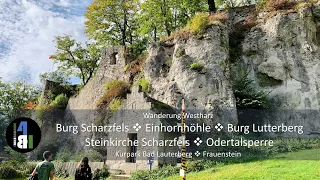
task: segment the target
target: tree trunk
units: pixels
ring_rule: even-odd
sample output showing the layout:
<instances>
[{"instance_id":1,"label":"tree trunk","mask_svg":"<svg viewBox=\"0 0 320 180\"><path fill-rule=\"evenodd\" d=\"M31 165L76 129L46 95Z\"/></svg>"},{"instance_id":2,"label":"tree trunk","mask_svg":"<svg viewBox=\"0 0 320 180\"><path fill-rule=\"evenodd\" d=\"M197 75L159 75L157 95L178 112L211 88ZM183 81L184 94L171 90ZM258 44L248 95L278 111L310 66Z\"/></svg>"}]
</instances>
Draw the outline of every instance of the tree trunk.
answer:
<instances>
[{"instance_id":1,"label":"tree trunk","mask_svg":"<svg viewBox=\"0 0 320 180\"><path fill-rule=\"evenodd\" d=\"M130 49L130 53L133 55L134 54L134 50L132 46L133 44L133 36L131 30L130 31L130 35L129 33L130 39L130 47L131 45Z\"/></svg>"},{"instance_id":2,"label":"tree trunk","mask_svg":"<svg viewBox=\"0 0 320 180\"><path fill-rule=\"evenodd\" d=\"M121 33L121 41L120 45L126 46L125 45L126 39L126 33L125 35L126 31L125 32L124 28L122 28L122 24L121 23L117 23Z\"/></svg>"},{"instance_id":3,"label":"tree trunk","mask_svg":"<svg viewBox=\"0 0 320 180\"><path fill-rule=\"evenodd\" d=\"M126 33L127 29L126 31L127 27L126 29L127 20L127 16L125 11L124 18L124 25L123 23L124 27L122 33L122 45L125 46L126 44Z\"/></svg>"},{"instance_id":4,"label":"tree trunk","mask_svg":"<svg viewBox=\"0 0 320 180\"><path fill-rule=\"evenodd\" d=\"M157 42L157 28L155 26L154 31L154 42Z\"/></svg>"},{"instance_id":5,"label":"tree trunk","mask_svg":"<svg viewBox=\"0 0 320 180\"><path fill-rule=\"evenodd\" d=\"M81 78L84 85L86 85L87 81L86 79L82 68L80 68Z\"/></svg>"},{"instance_id":6,"label":"tree trunk","mask_svg":"<svg viewBox=\"0 0 320 180\"><path fill-rule=\"evenodd\" d=\"M217 8L216 10L215 0L208 0L209 12L209 13L213 13L216 12Z\"/></svg>"},{"instance_id":7,"label":"tree trunk","mask_svg":"<svg viewBox=\"0 0 320 180\"><path fill-rule=\"evenodd\" d=\"M162 15L163 15L165 19L164 24L167 35L168 36L170 36L171 32L169 28L169 23L167 17L167 7L166 0L163 0L163 7L161 8L162 10Z\"/></svg>"},{"instance_id":8,"label":"tree trunk","mask_svg":"<svg viewBox=\"0 0 320 180\"><path fill-rule=\"evenodd\" d=\"M91 78L93 74L94 70L95 69L91 69L89 73L89 75L87 79L86 80L85 84L89 83L88 82Z\"/></svg>"},{"instance_id":9,"label":"tree trunk","mask_svg":"<svg viewBox=\"0 0 320 180\"><path fill-rule=\"evenodd\" d=\"M234 7L234 3L233 0L230 0L230 4L232 8Z\"/></svg>"}]
</instances>

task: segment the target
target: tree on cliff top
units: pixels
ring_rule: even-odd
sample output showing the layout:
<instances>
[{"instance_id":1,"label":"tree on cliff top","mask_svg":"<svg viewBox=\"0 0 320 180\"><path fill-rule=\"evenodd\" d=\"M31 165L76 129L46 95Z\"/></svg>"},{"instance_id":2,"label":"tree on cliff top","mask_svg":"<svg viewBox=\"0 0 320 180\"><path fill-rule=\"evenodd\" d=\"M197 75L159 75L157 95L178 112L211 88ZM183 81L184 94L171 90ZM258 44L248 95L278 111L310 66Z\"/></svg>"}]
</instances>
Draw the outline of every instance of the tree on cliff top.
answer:
<instances>
[{"instance_id":1,"label":"tree on cliff top","mask_svg":"<svg viewBox=\"0 0 320 180\"><path fill-rule=\"evenodd\" d=\"M100 57L100 48L95 44L86 44L86 48L83 48L79 42L77 42L68 35L63 36L59 36L55 37L57 51L55 55L51 56L51 60L53 58L58 65L58 69L67 72L69 75L72 74L80 78L84 86L94 74L98 66L99 61Z\"/></svg>"},{"instance_id":2,"label":"tree on cliff top","mask_svg":"<svg viewBox=\"0 0 320 180\"><path fill-rule=\"evenodd\" d=\"M88 7L85 16L87 19L86 23L85 21L86 29L85 31L89 38L99 41L107 42L107 45L121 45L125 46L127 43L132 44L133 39L133 35L132 31L134 31L137 25L135 19L137 11L138 4L139 0L94 0L92 4Z\"/></svg>"},{"instance_id":3,"label":"tree on cliff top","mask_svg":"<svg viewBox=\"0 0 320 180\"><path fill-rule=\"evenodd\" d=\"M168 36L173 32L178 29L185 26L190 18L192 16L197 12L206 10L206 2L202 0L147 0L143 1L137 0L94 0L92 4L87 9L85 16L87 19L85 23L86 27L86 34L92 39L104 45L122 45L134 48L146 46L147 42L159 40L159 37L164 35Z\"/></svg>"},{"instance_id":4,"label":"tree on cliff top","mask_svg":"<svg viewBox=\"0 0 320 180\"><path fill-rule=\"evenodd\" d=\"M40 81L40 82L44 84L46 80L52 81L58 83L63 84L67 84L71 83L69 81L70 79L68 75L65 71L57 70L56 71L50 72L46 72L39 75Z\"/></svg>"},{"instance_id":5,"label":"tree on cliff top","mask_svg":"<svg viewBox=\"0 0 320 180\"><path fill-rule=\"evenodd\" d=\"M100 44L107 46L122 45L128 47L133 58L139 56L146 47L148 43L158 41L161 36L170 36L173 32L186 26L191 17L195 15L198 12L207 12L214 13L219 8L224 8L238 6L248 4L252 0L142 0L93 0L92 4L88 7L85 15L86 19L85 24L86 28L85 31L89 38L94 40Z\"/></svg>"},{"instance_id":6,"label":"tree on cliff top","mask_svg":"<svg viewBox=\"0 0 320 180\"><path fill-rule=\"evenodd\" d=\"M195 16L196 12L201 12L206 10L206 2L202 0L147 0L143 2L139 6L140 11L138 19L140 25L139 32L141 36L149 36L149 40L157 41L162 36L169 36L176 30L185 26L189 20L191 16Z\"/></svg>"}]
</instances>

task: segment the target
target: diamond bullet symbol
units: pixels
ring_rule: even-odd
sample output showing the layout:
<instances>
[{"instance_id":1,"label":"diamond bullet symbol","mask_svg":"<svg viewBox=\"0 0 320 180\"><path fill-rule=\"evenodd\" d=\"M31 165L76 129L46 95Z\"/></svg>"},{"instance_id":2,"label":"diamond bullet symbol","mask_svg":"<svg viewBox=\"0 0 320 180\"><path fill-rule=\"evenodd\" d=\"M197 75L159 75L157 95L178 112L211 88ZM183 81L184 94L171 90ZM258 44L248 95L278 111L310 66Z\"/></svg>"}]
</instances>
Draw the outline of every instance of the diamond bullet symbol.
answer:
<instances>
[{"instance_id":1,"label":"diamond bullet symbol","mask_svg":"<svg viewBox=\"0 0 320 180\"><path fill-rule=\"evenodd\" d=\"M198 137L197 137L195 141L194 139L194 143L198 146L200 146L203 141Z\"/></svg>"},{"instance_id":2,"label":"diamond bullet symbol","mask_svg":"<svg viewBox=\"0 0 320 180\"><path fill-rule=\"evenodd\" d=\"M133 130L134 128L137 132L138 131L142 128L141 127L139 123L137 123L133 126Z\"/></svg>"},{"instance_id":3,"label":"diamond bullet symbol","mask_svg":"<svg viewBox=\"0 0 320 180\"><path fill-rule=\"evenodd\" d=\"M195 154L195 156L199 157L200 156L200 152L198 151L196 151Z\"/></svg>"},{"instance_id":4,"label":"diamond bullet symbol","mask_svg":"<svg viewBox=\"0 0 320 180\"><path fill-rule=\"evenodd\" d=\"M223 128L223 127L219 122L215 127L219 133Z\"/></svg>"}]
</instances>

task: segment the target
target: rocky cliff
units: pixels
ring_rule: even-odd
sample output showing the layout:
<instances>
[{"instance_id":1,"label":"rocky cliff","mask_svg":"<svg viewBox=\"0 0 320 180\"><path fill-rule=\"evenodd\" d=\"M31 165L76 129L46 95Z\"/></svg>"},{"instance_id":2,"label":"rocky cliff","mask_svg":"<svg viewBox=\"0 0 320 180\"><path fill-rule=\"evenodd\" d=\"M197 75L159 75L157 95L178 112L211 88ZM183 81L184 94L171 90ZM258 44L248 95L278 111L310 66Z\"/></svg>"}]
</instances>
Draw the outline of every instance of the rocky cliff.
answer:
<instances>
[{"instance_id":1,"label":"rocky cliff","mask_svg":"<svg viewBox=\"0 0 320 180\"><path fill-rule=\"evenodd\" d=\"M208 29L206 34L201 38L191 37L187 39L181 38L176 38L171 42L156 44L151 45L148 50L149 54L144 70L144 74L148 80L152 83L152 88L150 96L175 108L180 108L181 104L181 99L184 98L187 106L190 111L194 110L210 112L217 108L221 109L225 116L215 120L215 122L230 122L236 124L237 120L236 114L234 110L236 109L235 99L233 94L230 80L230 76L228 64L229 60L229 47L228 30L226 26L222 25L214 25ZM198 65L200 69L193 69L191 65Z\"/></svg>"},{"instance_id":2,"label":"rocky cliff","mask_svg":"<svg viewBox=\"0 0 320 180\"><path fill-rule=\"evenodd\" d=\"M320 103L320 7L319 3L312 7L301 8L296 12L280 11L275 14L266 13L250 14L252 7L232 9L227 12L228 20L224 23L216 23L208 28L205 34L201 36L192 36L188 37L178 36L172 40L159 43L151 44L148 49L148 56L140 76L152 83L147 96L175 108L180 108L181 98L185 99L189 111L212 112L217 116L212 120L205 121L212 126L218 122L223 123L244 124L249 122L239 122L236 106L236 99L232 87L232 79L240 75L244 70L248 78L252 80L256 89L267 92L272 105L270 112L260 115L258 119L251 119L249 123L291 124L304 125L305 129L304 137L319 137L320 122L318 118ZM96 109L96 105L105 92L104 87L105 83L115 79L127 81L135 80L129 72L124 72L125 67L131 62L124 55L125 50L119 46L106 49L96 74L80 92L77 96L70 98L64 119L77 124L88 123L93 123L100 113ZM73 138L76 143L75 149L79 151L83 148L83 139L89 135L80 135ZM290 136L286 134L274 134L274 136Z\"/></svg>"},{"instance_id":3,"label":"rocky cliff","mask_svg":"<svg viewBox=\"0 0 320 180\"><path fill-rule=\"evenodd\" d=\"M237 75L239 66L248 70L248 75L254 82L257 88L268 92L272 103L273 115L263 119L265 123L279 124L283 123L290 124L301 124L305 126L304 137L317 137L319 134L319 121L317 117L319 115L320 99L319 86L320 88L320 51L319 47L320 43L320 21L319 6L301 8L296 13L280 12L270 17L270 15L265 13L259 13L256 21L256 25L249 30L237 47L240 51L239 56L233 61L232 68L233 75Z\"/></svg>"}]
</instances>

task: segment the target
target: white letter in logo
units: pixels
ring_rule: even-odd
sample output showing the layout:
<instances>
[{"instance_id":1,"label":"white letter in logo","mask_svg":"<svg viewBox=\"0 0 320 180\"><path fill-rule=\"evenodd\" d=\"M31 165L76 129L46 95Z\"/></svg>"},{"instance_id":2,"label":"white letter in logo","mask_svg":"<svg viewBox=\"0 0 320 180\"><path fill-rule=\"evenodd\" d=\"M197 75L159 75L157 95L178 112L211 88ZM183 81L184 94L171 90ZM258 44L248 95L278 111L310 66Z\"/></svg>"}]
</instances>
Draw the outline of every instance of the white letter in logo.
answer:
<instances>
[{"instance_id":1,"label":"white letter in logo","mask_svg":"<svg viewBox=\"0 0 320 180\"><path fill-rule=\"evenodd\" d=\"M22 135L18 136L18 138L17 147L21 149L27 149L27 144L28 142L27 135Z\"/></svg>"}]
</instances>

